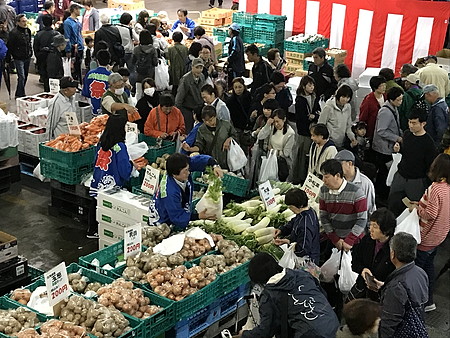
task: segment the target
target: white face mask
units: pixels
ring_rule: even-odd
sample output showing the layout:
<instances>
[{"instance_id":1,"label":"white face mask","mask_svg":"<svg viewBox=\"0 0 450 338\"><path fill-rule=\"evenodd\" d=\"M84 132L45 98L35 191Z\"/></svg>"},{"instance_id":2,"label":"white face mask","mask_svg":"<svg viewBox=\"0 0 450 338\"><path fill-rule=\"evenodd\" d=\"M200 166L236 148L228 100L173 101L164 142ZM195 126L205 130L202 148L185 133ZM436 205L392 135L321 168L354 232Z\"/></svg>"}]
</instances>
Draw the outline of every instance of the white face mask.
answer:
<instances>
[{"instance_id":1,"label":"white face mask","mask_svg":"<svg viewBox=\"0 0 450 338\"><path fill-rule=\"evenodd\" d=\"M153 87L149 88L144 89L144 94L148 95L149 96L153 97L155 90L155 88Z\"/></svg>"},{"instance_id":2,"label":"white face mask","mask_svg":"<svg viewBox=\"0 0 450 338\"><path fill-rule=\"evenodd\" d=\"M124 92L124 88L118 88L120 89L115 89L115 94L118 95L122 95Z\"/></svg>"}]
</instances>

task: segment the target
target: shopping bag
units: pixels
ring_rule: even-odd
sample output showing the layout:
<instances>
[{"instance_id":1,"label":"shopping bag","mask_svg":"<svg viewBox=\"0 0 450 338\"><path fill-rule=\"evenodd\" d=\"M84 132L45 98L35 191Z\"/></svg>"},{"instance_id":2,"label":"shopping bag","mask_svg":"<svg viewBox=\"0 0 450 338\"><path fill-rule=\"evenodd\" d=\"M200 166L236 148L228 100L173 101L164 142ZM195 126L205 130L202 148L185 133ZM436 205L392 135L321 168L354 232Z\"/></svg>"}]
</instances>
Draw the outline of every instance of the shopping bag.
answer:
<instances>
[{"instance_id":1,"label":"shopping bag","mask_svg":"<svg viewBox=\"0 0 450 338\"><path fill-rule=\"evenodd\" d=\"M218 220L222 216L223 206L223 197L221 193L217 200L214 196L218 194L211 194L210 189L211 191L212 184L210 184L207 189L206 192L197 204L195 208L198 214L206 210L206 216L215 216Z\"/></svg>"},{"instance_id":2,"label":"shopping bag","mask_svg":"<svg viewBox=\"0 0 450 338\"><path fill-rule=\"evenodd\" d=\"M340 262L341 258L341 253L337 248L333 248L332 251L331 257L322 265L321 270L321 280L328 283L333 281L334 277L338 272Z\"/></svg>"},{"instance_id":3,"label":"shopping bag","mask_svg":"<svg viewBox=\"0 0 450 338\"><path fill-rule=\"evenodd\" d=\"M298 258L295 253L295 247L296 243L291 243L289 246L285 244L281 245L280 248L283 249L284 253L278 264L282 267L285 268L293 269L296 267L297 259Z\"/></svg>"},{"instance_id":4,"label":"shopping bag","mask_svg":"<svg viewBox=\"0 0 450 338\"><path fill-rule=\"evenodd\" d=\"M234 172L239 170L243 168L247 164L247 160L248 160L244 152L237 142L233 139L232 138L230 145L230 149L228 150L227 159L227 163L230 171Z\"/></svg>"},{"instance_id":5,"label":"shopping bag","mask_svg":"<svg viewBox=\"0 0 450 338\"><path fill-rule=\"evenodd\" d=\"M165 59L163 58L159 58L158 60L158 64L155 68L155 82L157 90L157 91L161 91L166 90L169 86L169 71L167 63Z\"/></svg>"},{"instance_id":6,"label":"shopping bag","mask_svg":"<svg viewBox=\"0 0 450 338\"><path fill-rule=\"evenodd\" d=\"M63 64L64 76L71 76L71 58L65 57L63 59Z\"/></svg>"},{"instance_id":7,"label":"shopping bag","mask_svg":"<svg viewBox=\"0 0 450 338\"><path fill-rule=\"evenodd\" d=\"M391 186L394 176L398 169L398 165L400 162L402 158L402 155L399 153L392 153L393 161L389 169L388 175L386 181L386 186Z\"/></svg>"},{"instance_id":8,"label":"shopping bag","mask_svg":"<svg viewBox=\"0 0 450 338\"><path fill-rule=\"evenodd\" d=\"M135 160L145 155L149 149L147 144L145 142L141 142L139 143L131 144L127 146L127 150L130 158L130 160Z\"/></svg>"},{"instance_id":9,"label":"shopping bag","mask_svg":"<svg viewBox=\"0 0 450 338\"><path fill-rule=\"evenodd\" d=\"M348 252L344 252L342 256L341 267L338 271L339 278L338 283L339 288L342 293L346 293L350 291L355 283L358 276L358 274L353 271L351 263L352 263L352 259L351 252L347 251Z\"/></svg>"},{"instance_id":10,"label":"shopping bag","mask_svg":"<svg viewBox=\"0 0 450 338\"><path fill-rule=\"evenodd\" d=\"M269 153L267 157L262 157L262 162L258 182L264 182L268 180L271 180L278 181L278 163L276 153L276 151L272 149Z\"/></svg>"},{"instance_id":11,"label":"shopping bag","mask_svg":"<svg viewBox=\"0 0 450 338\"><path fill-rule=\"evenodd\" d=\"M419 217L417 213L417 209L415 207L411 213L407 208L399 217L400 218L406 212L410 213L409 214L406 218L404 218L399 224L397 220L397 226L395 230L395 235L399 232L405 232L411 234L416 240L418 245L419 244L421 243L421 238L419 221Z\"/></svg>"}]
</instances>

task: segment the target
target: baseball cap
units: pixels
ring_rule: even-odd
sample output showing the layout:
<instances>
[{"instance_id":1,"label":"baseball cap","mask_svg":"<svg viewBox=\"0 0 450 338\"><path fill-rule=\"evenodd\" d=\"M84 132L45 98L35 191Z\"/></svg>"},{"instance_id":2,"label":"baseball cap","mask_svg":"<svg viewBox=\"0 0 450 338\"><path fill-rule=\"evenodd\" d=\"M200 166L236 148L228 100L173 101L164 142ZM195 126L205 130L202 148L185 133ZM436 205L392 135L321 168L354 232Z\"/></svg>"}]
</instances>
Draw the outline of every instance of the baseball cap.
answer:
<instances>
[{"instance_id":1,"label":"baseball cap","mask_svg":"<svg viewBox=\"0 0 450 338\"><path fill-rule=\"evenodd\" d=\"M204 61L200 58L194 58L192 62L192 67L196 67L202 65L200 66L204 66Z\"/></svg>"},{"instance_id":2,"label":"baseball cap","mask_svg":"<svg viewBox=\"0 0 450 338\"><path fill-rule=\"evenodd\" d=\"M235 23L232 23L229 27L229 29L231 29L235 31L240 32L241 28L239 24Z\"/></svg>"},{"instance_id":3,"label":"baseball cap","mask_svg":"<svg viewBox=\"0 0 450 338\"><path fill-rule=\"evenodd\" d=\"M67 76L60 79L60 87L61 89L73 87L76 88L78 88L79 82L74 80L72 77L69 77Z\"/></svg>"},{"instance_id":4,"label":"baseball cap","mask_svg":"<svg viewBox=\"0 0 450 338\"><path fill-rule=\"evenodd\" d=\"M339 161L352 161L354 164L355 160L355 157L353 153L348 150L341 150L336 154L335 159Z\"/></svg>"},{"instance_id":5,"label":"baseball cap","mask_svg":"<svg viewBox=\"0 0 450 338\"><path fill-rule=\"evenodd\" d=\"M423 87L423 94L429 93L432 92L439 92L439 90L437 86L433 84L429 84Z\"/></svg>"},{"instance_id":6,"label":"baseball cap","mask_svg":"<svg viewBox=\"0 0 450 338\"><path fill-rule=\"evenodd\" d=\"M413 74L409 74L406 78L406 82L407 81L413 84L417 84L420 80L420 79L417 75Z\"/></svg>"}]
</instances>

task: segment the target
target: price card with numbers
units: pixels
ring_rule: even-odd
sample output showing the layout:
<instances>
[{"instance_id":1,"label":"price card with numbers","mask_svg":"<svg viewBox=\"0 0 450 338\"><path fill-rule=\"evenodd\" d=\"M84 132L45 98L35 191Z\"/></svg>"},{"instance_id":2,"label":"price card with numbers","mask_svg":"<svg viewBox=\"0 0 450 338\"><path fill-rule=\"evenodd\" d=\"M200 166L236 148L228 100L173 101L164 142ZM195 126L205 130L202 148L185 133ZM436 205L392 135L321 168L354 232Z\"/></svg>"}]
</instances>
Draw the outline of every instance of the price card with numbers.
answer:
<instances>
[{"instance_id":1,"label":"price card with numbers","mask_svg":"<svg viewBox=\"0 0 450 338\"><path fill-rule=\"evenodd\" d=\"M141 224L137 223L124 229L124 256L125 258L133 256L141 252L142 239L141 230Z\"/></svg>"},{"instance_id":2,"label":"price card with numbers","mask_svg":"<svg viewBox=\"0 0 450 338\"><path fill-rule=\"evenodd\" d=\"M81 135L81 130L80 132L79 124L77 116L75 112L65 112L65 116L67 124L69 130L69 134L74 135Z\"/></svg>"},{"instance_id":3,"label":"price card with numbers","mask_svg":"<svg viewBox=\"0 0 450 338\"><path fill-rule=\"evenodd\" d=\"M50 78L49 81L50 92L54 94L57 94L60 90L60 80L58 79L54 79Z\"/></svg>"},{"instance_id":4,"label":"price card with numbers","mask_svg":"<svg viewBox=\"0 0 450 338\"><path fill-rule=\"evenodd\" d=\"M159 170L147 165L146 168L144 179L141 188L142 190L152 195L155 193L158 187L159 183L159 177L160 173Z\"/></svg>"},{"instance_id":5,"label":"price card with numbers","mask_svg":"<svg viewBox=\"0 0 450 338\"><path fill-rule=\"evenodd\" d=\"M260 195L261 199L263 202L267 211L273 208L277 205L277 203L275 199L272 187L269 181L266 181L258 186L258 188Z\"/></svg>"},{"instance_id":6,"label":"price card with numbers","mask_svg":"<svg viewBox=\"0 0 450 338\"><path fill-rule=\"evenodd\" d=\"M58 265L49 271L44 274L44 278L48 296L50 306L53 306L68 297L70 293L68 277L65 262L63 262Z\"/></svg>"},{"instance_id":7,"label":"price card with numbers","mask_svg":"<svg viewBox=\"0 0 450 338\"><path fill-rule=\"evenodd\" d=\"M316 201L319 195L320 189L324 182L315 175L311 173L309 173L302 187L302 190L304 190L310 200Z\"/></svg>"},{"instance_id":8,"label":"price card with numbers","mask_svg":"<svg viewBox=\"0 0 450 338\"><path fill-rule=\"evenodd\" d=\"M132 132L136 134L139 134L139 132L137 124L132 122L127 122L125 128L126 132L129 133L127 132Z\"/></svg>"}]
</instances>

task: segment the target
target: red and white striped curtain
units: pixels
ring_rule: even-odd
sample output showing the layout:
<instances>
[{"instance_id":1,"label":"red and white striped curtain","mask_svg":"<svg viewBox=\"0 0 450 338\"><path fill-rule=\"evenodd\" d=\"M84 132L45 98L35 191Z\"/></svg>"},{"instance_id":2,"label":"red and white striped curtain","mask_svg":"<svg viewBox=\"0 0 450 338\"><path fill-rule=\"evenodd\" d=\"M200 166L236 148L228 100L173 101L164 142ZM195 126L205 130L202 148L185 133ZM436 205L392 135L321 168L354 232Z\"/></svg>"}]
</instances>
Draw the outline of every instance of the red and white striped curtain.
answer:
<instances>
[{"instance_id":1,"label":"red and white striped curtain","mask_svg":"<svg viewBox=\"0 0 450 338\"><path fill-rule=\"evenodd\" d=\"M255 13L267 13L287 16L286 31L297 33L321 34L330 38L330 47L342 48L349 52L345 62L352 70L353 77L357 77L368 67L388 67L398 71L403 63L415 63L417 58L433 54L442 49L445 39L448 22L450 15L450 3L412 0L256 0L240 0L240 10Z\"/></svg>"}]
</instances>

